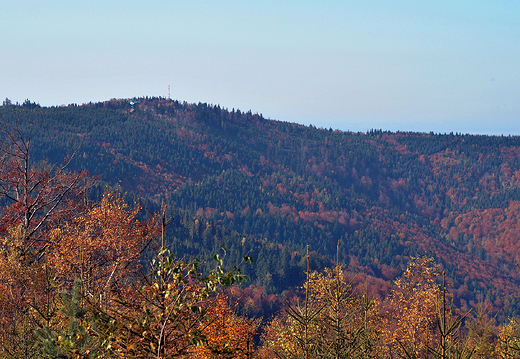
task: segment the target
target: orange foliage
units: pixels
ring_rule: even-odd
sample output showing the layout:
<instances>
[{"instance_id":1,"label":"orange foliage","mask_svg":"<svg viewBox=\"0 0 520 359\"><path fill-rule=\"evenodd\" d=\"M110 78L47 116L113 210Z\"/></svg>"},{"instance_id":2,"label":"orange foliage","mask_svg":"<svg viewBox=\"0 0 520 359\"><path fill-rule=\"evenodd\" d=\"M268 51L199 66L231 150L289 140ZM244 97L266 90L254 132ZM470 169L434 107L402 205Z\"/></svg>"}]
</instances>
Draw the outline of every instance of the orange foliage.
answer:
<instances>
[{"instance_id":1,"label":"orange foliage","mask_svg":"<svg viewBox=\"0 0 520 359\"><path fill-rule=\"evenodd\" d=\"M260 319L250 320L245 317L236 315L233 309L228 306L226 297L220 295L213 303L209 303L205 320L201 325L201 331L204 338L204 344L195 349L195 357L200 358L250 358L253 352L253 337L256 333L260 323Z\"/></svg>"},{"instance_id":2,"label":"orange foliage","mask_svg":"<svg viewBox=\"0 0 520 359\"><path fill-rule=\"evenodd\" d=\"M55 272L60 282L69 283L76 278L82 281L85 293L89 293L90 296L99 295L121 282L126 280L128 273L136 269L135 261L138 256L151 240L154 232L150 222L141 223L136 219L139 208L130 209L126 203L118 196L108 193L102 198L101 202L96 204L82 215L61 228L54 229L50 235L52 244L49 252L48 262Z\"/></svg>"}]
</instances>

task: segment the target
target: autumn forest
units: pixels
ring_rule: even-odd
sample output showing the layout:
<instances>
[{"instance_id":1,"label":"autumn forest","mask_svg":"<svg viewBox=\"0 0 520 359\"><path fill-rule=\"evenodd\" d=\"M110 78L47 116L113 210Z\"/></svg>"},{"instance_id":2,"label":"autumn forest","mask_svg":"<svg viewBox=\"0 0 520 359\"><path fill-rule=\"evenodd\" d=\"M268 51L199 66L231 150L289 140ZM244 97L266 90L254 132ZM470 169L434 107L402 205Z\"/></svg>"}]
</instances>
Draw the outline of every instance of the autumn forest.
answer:
<instances>
[{"instance_id":1,"label":"autumn forest","mask_svg":"<svg viewBox=\"0 0 520 359\"><path fill-rule=\"evenodd\" d=\"M193 104L166 99L146 97L46 108L28 100L17 105L6 99L0 109L0 358L496 358L520 358L520 137L400 132L369 130L365 133L346 132L266 119L262 115L203 103Z\"/></svg>"}]
</instances>

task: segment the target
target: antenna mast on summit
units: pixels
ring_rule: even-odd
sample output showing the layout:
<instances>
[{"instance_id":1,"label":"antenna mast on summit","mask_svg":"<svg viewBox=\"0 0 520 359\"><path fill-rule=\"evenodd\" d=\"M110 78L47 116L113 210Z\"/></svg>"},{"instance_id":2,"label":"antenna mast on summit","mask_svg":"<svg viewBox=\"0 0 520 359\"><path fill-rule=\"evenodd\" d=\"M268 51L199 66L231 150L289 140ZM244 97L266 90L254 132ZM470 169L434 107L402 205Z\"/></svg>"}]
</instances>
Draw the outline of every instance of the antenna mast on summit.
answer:
<instances>
[{"instance_id":1,"label":"antenna mast on summit","mask_svg":"<svg viewBox=\"0 0 520 359\"><path fill-rule=\"evenodd\" d=\"M170 85L168 85L168 100L170 100L171 99L170 94Z\"/></svg>"}]
</instances>

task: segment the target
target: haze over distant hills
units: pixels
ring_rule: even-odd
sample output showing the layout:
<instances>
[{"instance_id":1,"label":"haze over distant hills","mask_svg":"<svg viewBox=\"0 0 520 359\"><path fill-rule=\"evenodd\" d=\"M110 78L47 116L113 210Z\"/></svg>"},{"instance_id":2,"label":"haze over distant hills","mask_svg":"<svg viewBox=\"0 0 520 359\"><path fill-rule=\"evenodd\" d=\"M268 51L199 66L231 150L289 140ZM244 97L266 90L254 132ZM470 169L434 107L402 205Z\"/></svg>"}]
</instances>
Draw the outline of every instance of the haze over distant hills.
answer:
<instances>
[{"instance_id":1,"label":"haze over distant hills","mask_svg":"<svg viewBox=\"0 0 520 359\"><path fill-rule=\"evenodd\" d=\"M339 240L339 260L353 271L388 281L400 273L410 256L429 255L441 263L453 284L456 305L463 307L474 306L478 298L486 301L504 317L518 313L519 275L516 264L520 259L520 137L477 136L473 135L370 131L363 133L342 132L265 119L262 115L205 104L189 104L162 98L135 98L60 107L42 107L28 101L16 106L5 102L0 111L6 122L13 123L16 114L21 132L30 137L35 161L60 162L77 144L81 145L72 166L89 170L91 175L100 176L102 183L127 193L128 198L139 198L144 205L152 209L165 200L176 220L169 230L171 248L180 256L207 256L225 246L231 262L248 253L255 259L255 265L247 269L254 283L267 291L279 293L292 286L301 285L304 251L308 244L313 252L312 266L317 270L334 262ZM371 290L376 293L385 282L370 280Z\"/></svg>"}]
</instances>

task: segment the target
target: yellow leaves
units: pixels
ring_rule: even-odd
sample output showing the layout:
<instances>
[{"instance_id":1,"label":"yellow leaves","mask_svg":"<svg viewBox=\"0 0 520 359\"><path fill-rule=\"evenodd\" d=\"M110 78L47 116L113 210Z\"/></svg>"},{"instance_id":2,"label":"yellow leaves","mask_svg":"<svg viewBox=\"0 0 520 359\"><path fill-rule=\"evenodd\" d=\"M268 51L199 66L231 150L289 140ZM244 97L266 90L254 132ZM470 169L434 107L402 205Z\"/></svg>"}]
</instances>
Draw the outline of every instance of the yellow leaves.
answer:
<instances>
[{"instance_id":1,"label":"yellow leaves","mask_svg":"<svg viewBox=\"0 0 520 359\"><path fill-rule=\"evenodd\" d=\"M520 353L520 325L516 319L510 319L508 323L504 324L500 329L498 335L498 339L495 351L496 351L496 356L502 358L517 358Z\"/></svg>"},{"instance_id":2,"label":"yellow leaves","mask_svg":"<svg viewBox=\"0 0 520 359\"><path fill-rule=\"evenodd\" d=\"M379 338L381 320L378 313L379 309L379 303L368 299L364 296L354 293L350 282L346 279L342 269L339 265L332 269L327 269L321 273L309 271L305 285L307 295L303 303L294 305L287 303L286 312L276 317L268 324L263 337L264 349L273 353L276 357L285 358L319 357L324 358L377 357L377 345Z\"/></svg>"},{"instance_id":3,"label":"yellow leaves","mask_svg":"<svg viewBox=\"0 0 520 359\"><path fill-rule=\"evenodd\" d=\"M269 323L263 336L264 348L273 352L276 356L286 358L309 357L384 357L389 353L404 355L401 344L407 347L407 353L422 356L435 336L433 330L436 319L438 302L441 292L436 280L439 273L438 268L432 258L414 258L401 278L396 283L383 308L377 300L369 300L366 296L355 293L340 266L317 273L309 273L305 286L308 294L304 306L289 306L286 316L278 316Z\"/></svg>"},{"instance_id":4,"label":"yellow leaves","mask_svg":"<svg viewBox=\"0 0 520 359\"><path fill-rule=\"evenodd\" d=\"M263 338L264 346L277 354L275 355L282 357L288 357L300 355L304 355L298 347L297 349L297 340L294 338L302 334L297 322L292 317L287 317L277 316L268 324L264 331Z\"/></svg>"},{"instance_id":5,"label":"yellow leaves","mask_svg":"<svg viewBox=\"0 0 520 359\"><path fill-rule=\"evenodd\" d=\"M441 291L439 286L436 281L436 277L440 274L437 265L432 258L424 257L412 259L402 277L395 281L395 287L392 291L389 297L389 314L392 319L390 328L386 332L388 343L394 350L401 351L401 344L405 343L415 354L423 353L432 337L432 325L436 319L437 304L440 297Z\"/></svg>"}]
</instances>

